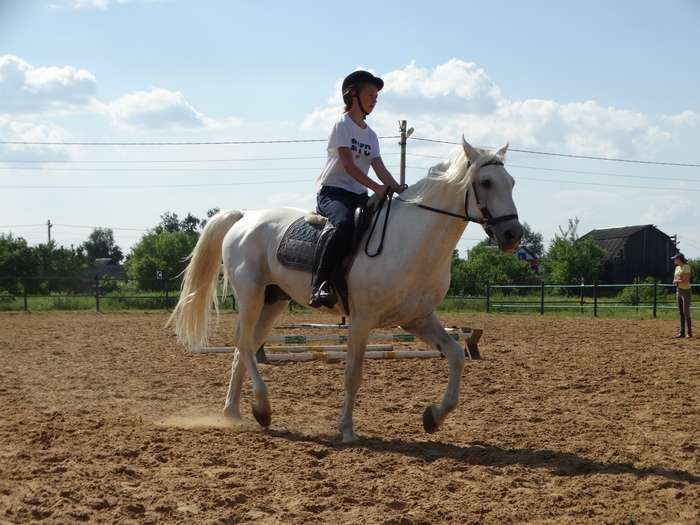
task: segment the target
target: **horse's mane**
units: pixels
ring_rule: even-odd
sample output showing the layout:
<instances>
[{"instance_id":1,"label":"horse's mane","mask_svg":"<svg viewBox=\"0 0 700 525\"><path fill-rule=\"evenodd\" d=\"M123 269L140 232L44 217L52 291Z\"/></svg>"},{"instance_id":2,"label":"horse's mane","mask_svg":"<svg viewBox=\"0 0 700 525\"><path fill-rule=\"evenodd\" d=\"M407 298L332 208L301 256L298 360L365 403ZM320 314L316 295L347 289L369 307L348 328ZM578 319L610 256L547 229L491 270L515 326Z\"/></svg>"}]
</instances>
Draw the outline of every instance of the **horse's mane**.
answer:
<instances>
[{"instance_id":1,"label":"horse's mane","mask_svg":"<svg viewBox=\"0 0 700 525\"><path fill-rule=\"evenodd\" d=\"M462 147L454 151L448 159L429 168L428 175L409 187L402 195L403 200L415 203L426 202L431 202L431 198L436 197L445 190L454 191L465 191L480 167L495 160L504 160L487 150L478 149L479 157L475 162L470 163L465 154Z\"/></svg>"}]
</instances>

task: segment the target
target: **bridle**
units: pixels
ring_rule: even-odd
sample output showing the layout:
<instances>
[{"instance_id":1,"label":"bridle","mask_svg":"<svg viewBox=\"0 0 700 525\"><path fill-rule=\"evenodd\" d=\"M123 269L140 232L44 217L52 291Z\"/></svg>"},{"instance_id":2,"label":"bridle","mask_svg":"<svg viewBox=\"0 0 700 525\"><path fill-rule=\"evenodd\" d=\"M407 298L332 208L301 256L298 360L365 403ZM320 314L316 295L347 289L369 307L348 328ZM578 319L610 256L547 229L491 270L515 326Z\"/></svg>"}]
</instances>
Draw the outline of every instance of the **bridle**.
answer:
<instances>
[{"instance_id":1,"label":"bridle","mask_svg":"<svg viewBox=\"0 0 700 525\"><path fill-rule=\"evenodd\" d=\"M450 216L461 219L466 222L473 222L481 224L487 234L492 237L492 227L498 224L509 220L518 219L517 213L498 216L494 217L489 210L487 205L480 200L477 188L477 183L480 178L476 175L466 189L464 203L464 214L460 214L418 203L411 202L398 197L396 199L426 210L433 212ZM475 201L482 217L474 217L470 216L468 211L470 188L474 195ZM491 165L500 166L504 166L503 162L497 160L493 160L482 165L478 169ZM471 161L467 165L467 171L471 165Z\"/></svg>"},{"instance_id":2,"label":"bridle","mask_svg":"<svg viewBox=\"0 0 700 525\"><path fill-rule=\"evenodd\" d=\"M475 176L465 191L464 208L464 214L454 213L443 209L405 200L400 197L392 197L393 191L388 191L380 201L374 214L374 219L365 246L365 254L370 257L376 257L382 252L392 201L395 199L414 206L433 212L461 219L466 222L474 222L480 224L489 237L493 237L492 227L508 220L518 219L517 213L494 217L489 210L487 205L480 200L477 188L478 177ZM387 202L387 207L379 245L374 253L369 253L369 246L379 219L380 213L385 202ZM481 215L481 217L471 217L468 210L470 187ZM491 165L504 166L504 162L493 160L482 165L478 169ZM471 165L471 162L467 162L467 171Z\"/></svg>"}]
</instances>

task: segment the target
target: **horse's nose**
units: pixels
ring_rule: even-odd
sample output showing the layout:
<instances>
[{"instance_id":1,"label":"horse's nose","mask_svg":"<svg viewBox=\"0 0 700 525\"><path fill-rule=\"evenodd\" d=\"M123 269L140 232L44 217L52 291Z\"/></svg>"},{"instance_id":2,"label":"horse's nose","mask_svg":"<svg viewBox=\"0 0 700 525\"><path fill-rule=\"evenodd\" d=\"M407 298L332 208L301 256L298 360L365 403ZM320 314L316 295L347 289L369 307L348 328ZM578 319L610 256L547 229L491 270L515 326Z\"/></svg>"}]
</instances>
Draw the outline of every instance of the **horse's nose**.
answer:
<instances>
[{"instance_id":1,"label":"horse's nose","mask_svg":"<svg viewBox=\"0 0 700 525\"><path fill-rule=\"evenodd\" d=\"M522 226L518 222L517 225L511 228L507 229L504 233L504 238L509 242L518 242L522 238L523 232Z\"/></svg>"}]
</instances>

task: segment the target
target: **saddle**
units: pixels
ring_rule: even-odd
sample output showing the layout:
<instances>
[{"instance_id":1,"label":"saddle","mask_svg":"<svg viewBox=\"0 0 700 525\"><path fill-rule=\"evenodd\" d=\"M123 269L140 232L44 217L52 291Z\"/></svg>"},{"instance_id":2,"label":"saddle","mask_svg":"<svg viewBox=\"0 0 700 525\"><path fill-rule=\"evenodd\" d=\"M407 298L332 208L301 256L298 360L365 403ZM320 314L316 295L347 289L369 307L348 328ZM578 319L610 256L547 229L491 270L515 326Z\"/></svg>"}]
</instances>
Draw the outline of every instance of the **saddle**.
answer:
<instances>
[{"instance_id":1,"label":"saddle","mask_svg":"<svg viewBox=\"0 0 700 525\"><path fill-rule=\"evenodd\" d=\"M287 228L281 240L277 250L277 259L284 266L309 273L313 276L317 269L322 255L332 235L333 225L324 217L315 213L310 213L293 221ZM341 267L337 269L331 279L333 285L341 300L344 313L349 314L348 290L346 280L346 276L351 267L363 236L370 226L373 217L379 205L380 200L372 196L364 206L358 208L355 213L355 225L351 247L344 259Z\"/></svg>"}]
</instances>

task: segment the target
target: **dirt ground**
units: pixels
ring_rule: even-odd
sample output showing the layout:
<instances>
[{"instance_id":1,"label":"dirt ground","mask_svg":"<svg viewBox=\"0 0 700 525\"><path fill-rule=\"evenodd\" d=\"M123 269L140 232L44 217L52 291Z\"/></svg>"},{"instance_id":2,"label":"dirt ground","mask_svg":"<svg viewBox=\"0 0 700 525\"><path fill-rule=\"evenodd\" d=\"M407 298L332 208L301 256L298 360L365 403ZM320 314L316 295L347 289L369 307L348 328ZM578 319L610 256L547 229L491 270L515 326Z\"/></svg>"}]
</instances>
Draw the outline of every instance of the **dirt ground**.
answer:
<instances>
[{"instance_id":1,"label":"dirt ground","mask_svg":"<svg viewBox=\"0 0 700 525\"><path fill-rule=\"evenodd\" d=\"M482 361L466 363L459 407L436 435L424 434L420 418L425 405L440 401L447 380L445 360L368 361L354 421L363 440L353 447L339 444L335 428L343 393L342 364L300 363L261 366L272 396L273 422L266 432L257 427L248 408L250 385L246 385L243 408L246 422L232 427L219 419L229 376L231 355L192 356L176 345L162 314L0 314L0 523L341 523L700 523L700 340L671 340L676 322L573 319L484 315L443 315L445 323L483 328ZM222 315L213 342L229 345L234 315ZM338 319L309 314L284 317L279 323ZM280 333L312 333L308 330L276 330Z\"/></svg>"}]
</instances>

